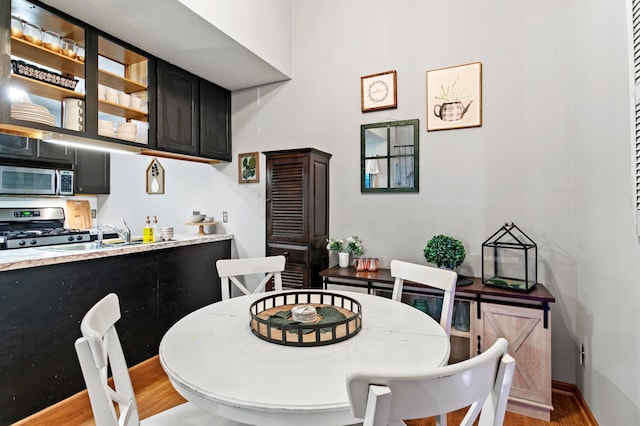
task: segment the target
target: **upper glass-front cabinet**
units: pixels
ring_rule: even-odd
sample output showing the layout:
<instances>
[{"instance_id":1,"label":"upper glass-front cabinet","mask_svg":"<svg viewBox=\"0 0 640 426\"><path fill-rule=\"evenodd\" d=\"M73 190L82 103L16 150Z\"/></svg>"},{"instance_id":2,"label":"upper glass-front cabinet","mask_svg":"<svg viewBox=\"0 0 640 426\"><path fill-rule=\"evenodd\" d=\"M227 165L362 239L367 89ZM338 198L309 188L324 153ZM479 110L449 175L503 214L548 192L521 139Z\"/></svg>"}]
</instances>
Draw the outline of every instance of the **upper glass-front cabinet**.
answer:
<instances>
[{"instance_id":1,"label":"upper glass-front cabinet","mask_svg":"<svg viewBox=\"0 0 640 426\"><path fill-rule=\"evenodd\" d=\"M11 5L10 51L11 67L8 89L5 93L5 99L9 99L10 105L9 115L12 123L18 126L32 127L34 123L48 127L68 127L79 131L83 126L82 107L85 97L85 45L86 33L85 29L25 0L12 0ZM67 123L63 114L64 104L76 106L77 118L68 117Z\"/></svg>"},{"instance_id":2,"label":"upper glass-front cabinet","mask_svg":"<svg viewBox=\"0 0 640 426\"><path fill-rule=\"evenodd\" d=\"M104 136L132 142L148 144L148 110L149 58L101 36L98 39L98 134Z\"/></svg>"},{"instance_id":3,"label":"upper glass-front cabinet","mask_svg":"<svg viewBox=\"0 0 640 426\"><path fill-rule=\"evenodd\" d=\"M10 44L0 44L3 55L11 58L11 73L0 77L4 95L2 99L2 130L34 137L43 137L45 133L58 132L74 136L147 144L149 139L148 113L149 109L148 91L150 70L149 57L123 43L114 40L96 30L62 14L55 13L44 5L26 0L3 1L1 6L2 26L1 38L9 38L8 24L10 19Z\"/></svg>"}]
</instances>

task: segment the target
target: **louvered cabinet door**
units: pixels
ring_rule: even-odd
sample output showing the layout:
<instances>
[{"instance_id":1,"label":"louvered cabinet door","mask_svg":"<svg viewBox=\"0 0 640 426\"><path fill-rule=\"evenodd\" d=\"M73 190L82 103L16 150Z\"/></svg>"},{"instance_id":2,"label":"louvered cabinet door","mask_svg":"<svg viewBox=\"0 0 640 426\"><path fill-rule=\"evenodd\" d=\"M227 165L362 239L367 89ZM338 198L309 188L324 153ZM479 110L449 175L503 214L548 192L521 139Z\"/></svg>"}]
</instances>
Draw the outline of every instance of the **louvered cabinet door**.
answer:
<instances>
[{"instance_id":1,"label":"louvered cabinet door","mask_svg":"<svg viewBox=\"0 0 640 426\"><path fill-rule=\"evenodd\" d=\"M508 353L516 360L516 365L510 395L508 410L518 413L548 421L552 410L551 367L551 337L550 320L546 329L543 325L543 310L531 308L493 304L489 303L480 303L480 318L475 325L479 338L479 349L486 350L500 337L506 338L509 343Z\"/></svg>"},{"instance_id":2,"label":"louvered cabinet door","mask_svg":"<svg viewBox=\"0 0 640 426\"><path fill-rule=\"evenodd\" d=\"M266 196L266 255L284 255L287 259L286 268L283 277L283 286L290 288L322 288L322 282L319 272L328 267L328 254L326 248L329 226L329 160L332 155L310 148L265 152L267 169Z\"/></svg>"},{"instance_id":3,"label":"louvered cabinet door","mask_svg":"<svg viewBox=\"0 0 640 426\"><path fill-rule=\"evenodd\" d=\"M303 158L296 156L289 158L281 158L267 159L267 234L270 241L295 242L305 243L308 239L308 224L305 220L305 177L307 165Z\"/></svg>"}]
</instances>

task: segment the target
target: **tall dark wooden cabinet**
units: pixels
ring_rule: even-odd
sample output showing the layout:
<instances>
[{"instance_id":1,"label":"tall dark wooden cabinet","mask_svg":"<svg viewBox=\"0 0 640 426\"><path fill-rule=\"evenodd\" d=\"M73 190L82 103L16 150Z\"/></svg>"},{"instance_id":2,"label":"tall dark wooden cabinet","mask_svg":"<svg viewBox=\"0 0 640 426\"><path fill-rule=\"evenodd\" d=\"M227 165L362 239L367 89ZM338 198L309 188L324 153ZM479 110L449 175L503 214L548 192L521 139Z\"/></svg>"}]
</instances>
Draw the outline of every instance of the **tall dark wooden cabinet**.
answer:
<instances>
[{"instance_id":1,"label":"tall dark wooden cabinet","mask_svg":"<svg viewBox=\"0 0 640 426\"><path fill-rule=\"evenodd\" d=\"M284 255L287 259L285 271L282 275L283 285L289 288L322 288L322 280L318 272L328 267L328 254L326 247L329 230L329 166L330 154L311 148L264 152L266 159L266 255Z\"/></svg>"}]
</instances>

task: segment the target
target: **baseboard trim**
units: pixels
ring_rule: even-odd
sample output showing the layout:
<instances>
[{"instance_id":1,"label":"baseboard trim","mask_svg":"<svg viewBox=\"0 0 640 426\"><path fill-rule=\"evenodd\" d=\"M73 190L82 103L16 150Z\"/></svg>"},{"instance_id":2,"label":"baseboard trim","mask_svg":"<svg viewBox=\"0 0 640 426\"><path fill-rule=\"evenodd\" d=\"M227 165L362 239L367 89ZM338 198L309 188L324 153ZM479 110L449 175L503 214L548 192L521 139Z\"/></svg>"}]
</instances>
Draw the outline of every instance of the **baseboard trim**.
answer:
<instances>
[{"instance_id":1,"label":"baseboard trim","mask_svg":"<svg viewBox=\"0 0 640 426\"><path fill-rule=\"evenodd\" d=\"M552 380L552 392L556 392L561 393L572 395L575 399L581 411L588 422L588 426L599 426L598 422L593 415L588 405L584 399L580 391L576 385L560 381Z\"/></svg>"}]
</instances>

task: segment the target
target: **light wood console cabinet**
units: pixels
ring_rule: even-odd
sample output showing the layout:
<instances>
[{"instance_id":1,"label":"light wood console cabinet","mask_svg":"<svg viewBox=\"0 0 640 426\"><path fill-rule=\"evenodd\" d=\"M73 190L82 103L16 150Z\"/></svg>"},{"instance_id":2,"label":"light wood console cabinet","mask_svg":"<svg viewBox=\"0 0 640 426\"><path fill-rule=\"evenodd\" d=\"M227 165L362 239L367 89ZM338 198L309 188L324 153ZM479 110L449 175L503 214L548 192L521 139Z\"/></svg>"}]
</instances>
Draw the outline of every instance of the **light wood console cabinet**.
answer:
<instances>
[{"instance_id":1,"label":"light wood console cabinet","mask_svg":"<svg viewBox=\"0 0 640 426\"><path fill-rule=\"evenodd\" d=\"M455 363L480 353L492 345L500 336L509 340L509 353L517 361L507 410L549 422L552 409L551 370L551 338L550 303L555 302L555 297L540 283L529 293L521 293L483 285L480 278L475 278L471 285L458 287L456 291L454 311L464 304L461 326L456 327L455 312L451 332L451 350L450 363ZM389 269L382 268L375 272L356 272L353 267L341 268L337 266L320 271L324 288L337 288L341 286L357 287L372 293L390 297L394 281ZM437 307L442 291L409 282L404 282L402 302L416 305L416 299L421 299L430 307ZM428 314L435 316L432 309Z\"/></svg>"}]
</instances>

